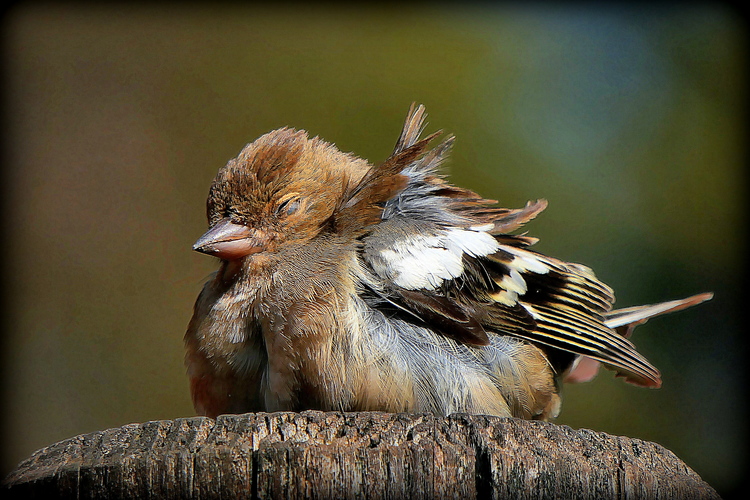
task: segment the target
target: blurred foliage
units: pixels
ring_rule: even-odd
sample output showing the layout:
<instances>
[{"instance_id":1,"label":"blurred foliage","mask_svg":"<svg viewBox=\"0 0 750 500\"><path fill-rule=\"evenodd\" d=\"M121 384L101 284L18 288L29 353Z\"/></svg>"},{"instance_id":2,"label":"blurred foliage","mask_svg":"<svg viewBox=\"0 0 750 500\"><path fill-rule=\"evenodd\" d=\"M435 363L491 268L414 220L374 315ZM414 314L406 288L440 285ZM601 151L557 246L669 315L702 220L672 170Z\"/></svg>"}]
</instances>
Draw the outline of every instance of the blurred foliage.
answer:
<instances>
[{"instance_id":1,"label":"blurred foliage","mask_svg":"<svg viewBox=\"0 0 750 500\"><path fill-rule=\"evenodd\" d=\"M515 208L529 199L548 198L550 208L527 227L543 252L589 265L618 292L618 305L655 302L711 290L717 294L710 304L641 326L634 340L663 373L664 389L649 392L613 380L608 371L591 383L566 388L560 423L657 441L675 452L723 494L738 490L747 466L746 398L740 378L748 351L739 324L740 286L745 257L746 28L733 11L708 4L637 6L474 4L460 8L447 5L373 8L237 5L62 5L21 3L4 17L5 201L5 262L3 474L36 449L69 436L135 422L193 415L182 360L182 336L202 282L216 263L189 250L205 227L204 200L214 172L256 136L283 125L305 129L374 162L383 161L393 146L410 102L423 102L430 113L429 131L441 128L458 137L448 171L455 182Z\"/></svg>"}]
</instances>

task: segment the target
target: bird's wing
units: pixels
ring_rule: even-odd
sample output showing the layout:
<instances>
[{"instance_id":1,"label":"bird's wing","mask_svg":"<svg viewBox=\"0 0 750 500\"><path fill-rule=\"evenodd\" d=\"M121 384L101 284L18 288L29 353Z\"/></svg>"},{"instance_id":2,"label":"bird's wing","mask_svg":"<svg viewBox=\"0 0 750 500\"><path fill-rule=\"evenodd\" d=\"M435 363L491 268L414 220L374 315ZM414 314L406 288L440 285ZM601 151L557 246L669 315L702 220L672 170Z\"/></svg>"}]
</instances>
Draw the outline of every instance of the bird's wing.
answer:
<instances>
[{"instance_id":1,"label":"bird's wing","mask_svg":"<svg viewBox=\"0 0 750 500\"><path fill-rule=\"evenodd\" d=\"M668 313L679 311L711 299L714 295L711 293L702 293L687 298L648 305L635 306L616 310L607 313L605 320L605 324L610 328L614 329L625 338L629 338L635 326L643 324L653 317Z\"/></svg>"},{"instance_id":2,"label":"bird's wing","mask_svg":"<svg viewBox=\"0 0 750 500\"><path fill-rule=\"evenodd\" d=\"M488 332L516 337L594 359L616 370L636 384L657 387L660 383L660 373L637 352L633 344L605 324L605 317L613 301L612 291L584 268L544 256L524 248L501 243L492 235L480 229L462 228L446 228L403 235L409 221L397 218L377 227L364 241L363 259L386 286L380 293L412 313L423 322L463 343L486 346L490 341ZM392 231L398 225L402 231Z\"/></svg>"},{"instance_id":3,"label":"bird's wing","mask_svg":"<svg viewBox=\"0 0 750 500\"><path fill-rule=\"evenodd\" d=\"M670 301L651 305L645 305L632 307L611 311L605 315L605 325L624 337L629 338L636 326L643 324L653 317L668 313L675 312L699 304L712 298L713 293L702 293L683 299ZM595 377L598 372L600 362L586 356L578 356L564 377L564 382L576 383L589 381Z\"/></svg>"},{"instance_id":4,"label":"bird's wing","mask_svg":"<svg viewBox=\"0 0 750 500\"><path fill-rule=\"evenodd\" d=\"M450 185L437 176L436 169L453 142L450 138L429 152L418 136L424 126L424 108L411 109L393 156L403 155L419 144L420 152L409 160L398 173L392 170L390 174L403 176L407 181L393 196L379 204L380 220L361 237L363 265L373 277L369 291L385 305L396 309L460 342L482 346L491 342L490 334L509 335L600 361L637 385L658 387L661 383L659 371L639 354L632 343L612 329L619 328L616 315L609 315L614 298L611 288L597 280L589 268L544 256L528 249L536 240L527 236L508 234L544 210L547 202L540 200L517 210L495 208L493 200L485 200L473 192Z\"/></svg>"}]
</instances>

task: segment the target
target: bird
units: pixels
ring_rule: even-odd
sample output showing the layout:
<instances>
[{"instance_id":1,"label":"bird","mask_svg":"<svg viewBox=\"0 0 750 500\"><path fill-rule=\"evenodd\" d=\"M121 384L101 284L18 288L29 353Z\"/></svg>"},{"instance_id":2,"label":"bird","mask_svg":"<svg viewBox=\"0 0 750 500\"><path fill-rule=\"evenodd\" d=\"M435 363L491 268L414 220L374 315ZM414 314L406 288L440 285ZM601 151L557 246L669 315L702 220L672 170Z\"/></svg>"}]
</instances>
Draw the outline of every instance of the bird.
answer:
<instances>
[{"instance_id":1,"label":"bird","mask_svg":"<svg viewBox=\"0 0 750 500\"><path fill-rule=\"evenodd\" d=\"M543 198L516 209L501 208L496 201L450 183L441 168L455 140L452 134L432 147L442 130L423 137L427 117L424 105L411 105L392 154L383 163L373 164L302 130L286 127L262 135L219 170L210 187L207 202L208 229L192 249L219 259L218 269L206 282L196 301L184 340L190 389L196 413L210 417L231 413L317 410L334 411L430 412L441 417L460 412L537 420L552 420L560 413L562 384L592 380L602 365L639 387L660 388L662 375L629 341L634 327L655 316L684 309L712 298L711 292L651 305L613 310L614 292L588 267L547 256L530 248L539 240L519 230L548 206Z\"/></svg>"}]
</instances>

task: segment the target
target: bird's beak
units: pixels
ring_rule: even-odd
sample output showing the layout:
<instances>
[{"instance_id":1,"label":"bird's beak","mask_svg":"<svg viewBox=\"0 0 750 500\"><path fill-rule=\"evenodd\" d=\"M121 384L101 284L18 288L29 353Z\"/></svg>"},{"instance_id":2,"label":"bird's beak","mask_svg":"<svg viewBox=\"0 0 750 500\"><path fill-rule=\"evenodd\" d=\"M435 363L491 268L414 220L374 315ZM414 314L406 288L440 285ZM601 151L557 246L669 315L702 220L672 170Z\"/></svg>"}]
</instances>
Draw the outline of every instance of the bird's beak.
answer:
<instances>
[{"instance_id":1,"label":"bird's beak","mask_svg":"<svg viewBox=\"0 0 750 500\"><path fill-rule=\"evenodd\" d=\"M264 248L267 240L262 232L232 222L227 218L219 221L193 244L193 250L215 256L225 260L236 260L253 253L261 252Z\"/></svg>"}]
</instances>

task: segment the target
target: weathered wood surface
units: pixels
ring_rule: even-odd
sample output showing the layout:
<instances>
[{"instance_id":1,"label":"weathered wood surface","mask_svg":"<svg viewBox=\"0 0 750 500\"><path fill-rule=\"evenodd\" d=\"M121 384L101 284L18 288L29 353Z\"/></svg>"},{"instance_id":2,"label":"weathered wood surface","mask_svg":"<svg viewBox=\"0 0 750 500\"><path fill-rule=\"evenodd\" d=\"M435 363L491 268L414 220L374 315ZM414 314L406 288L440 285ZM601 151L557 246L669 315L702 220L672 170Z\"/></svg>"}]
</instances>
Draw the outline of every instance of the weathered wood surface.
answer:
<instances>
[{"instance_id":1,"label":"weathered wood surface","mask_svg":"<svg viewBox=\"0 0 750 500\"><path fill-rule=\"evenodd\" d=\"M74 437L37 451L4 480L2 492L16 498L343 498L379 499L384 498L509 498L514 499L583 498L719 498L716 492L674 454L656 443L552 424L474 415L454 415L443 419L427 414L348 413L307 411L300 413L226 415L214 420L200 417L135 424Z\"/></svg>"}]
</instances>

